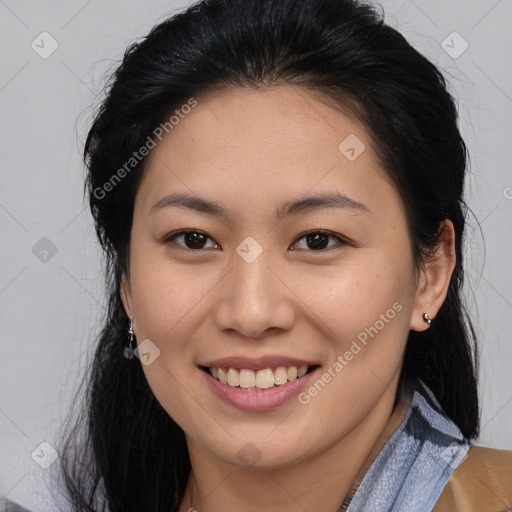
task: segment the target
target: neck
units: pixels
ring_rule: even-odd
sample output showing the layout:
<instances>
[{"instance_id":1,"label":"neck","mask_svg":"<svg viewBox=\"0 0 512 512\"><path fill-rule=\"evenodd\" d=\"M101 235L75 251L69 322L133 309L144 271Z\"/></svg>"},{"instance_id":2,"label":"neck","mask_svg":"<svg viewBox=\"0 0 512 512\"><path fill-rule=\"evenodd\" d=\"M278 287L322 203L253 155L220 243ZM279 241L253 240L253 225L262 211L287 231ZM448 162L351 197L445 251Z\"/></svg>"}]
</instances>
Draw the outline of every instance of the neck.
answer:
<instances>
[{"instance_id":1,"label":"neck","mask_svg":"<svg viewBox=\"0 0 512 512\"><path fill-rule=\"evenodd\" d=\"M349 433L329 448L304 461L278 469L267 470L240 467L223 461L187 438L192 468L179 512L212 512L221 510L272 511L288 512L301 510L319 510L337 512L346 498L363 476L382 447L402 421L408 409L407 398L403 397L393 411L395 395L387 391L362 422Z\"/></svg>"}]
</instances>

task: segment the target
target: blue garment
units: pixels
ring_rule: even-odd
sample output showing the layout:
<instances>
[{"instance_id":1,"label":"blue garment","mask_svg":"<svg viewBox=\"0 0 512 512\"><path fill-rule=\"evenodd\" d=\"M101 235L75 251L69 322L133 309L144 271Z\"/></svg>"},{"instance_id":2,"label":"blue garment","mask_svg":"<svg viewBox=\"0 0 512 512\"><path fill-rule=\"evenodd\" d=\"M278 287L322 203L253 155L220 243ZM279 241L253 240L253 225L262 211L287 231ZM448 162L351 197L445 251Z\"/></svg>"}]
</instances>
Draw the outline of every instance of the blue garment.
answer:
<instances>
[{"instance_id":1,"label":"blue garment","mask_svg":"<svg viewBox=\"0 0 512 512\"><path fill-rule=\"evenodd\" d=\"M462 435L459 429L446 415L430 390L422 381L417 380L415 385L406 389L412 394L411 405L404 419L386 443L369 468L347 506L340 509L349 512L431 512L450 477L467 453L472 443Z\"/></svg>"}]
</instances>

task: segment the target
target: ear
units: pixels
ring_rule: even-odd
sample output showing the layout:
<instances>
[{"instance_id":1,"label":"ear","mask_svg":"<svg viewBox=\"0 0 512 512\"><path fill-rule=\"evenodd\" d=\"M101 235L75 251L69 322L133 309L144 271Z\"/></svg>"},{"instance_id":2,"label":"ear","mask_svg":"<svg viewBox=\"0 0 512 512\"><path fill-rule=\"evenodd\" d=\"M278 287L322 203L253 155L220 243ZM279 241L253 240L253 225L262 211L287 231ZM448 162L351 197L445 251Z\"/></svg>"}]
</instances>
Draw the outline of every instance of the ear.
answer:
<instances>
[{"instance_id":1,"label":"ear","mask_svg":"<svg viewBox=\"0 0 512 512\"><path fill-rule=\"evenodd\" d=\"M447 295L451 278L456 262L455 239L454 227L450 220L445 219L441 225L442 233L437 247L434 254L425 265L425 269L422 269L416 293L410 326L410 329L417 331L423 331L429 328L429 326L422 316L426 312L433 321L444 301Z\"/></svg>"},{"instance_id":2,"label":"ear","mask_svg":"<svg viewBox=\"0 0 512 512\"><path fill-rule=\"evenodd\" d=\"M133 318L133 307L130 282L123 271L121 279L120 293L122 302L127 315L129 318Z\"/></svg>"}]
</instances>

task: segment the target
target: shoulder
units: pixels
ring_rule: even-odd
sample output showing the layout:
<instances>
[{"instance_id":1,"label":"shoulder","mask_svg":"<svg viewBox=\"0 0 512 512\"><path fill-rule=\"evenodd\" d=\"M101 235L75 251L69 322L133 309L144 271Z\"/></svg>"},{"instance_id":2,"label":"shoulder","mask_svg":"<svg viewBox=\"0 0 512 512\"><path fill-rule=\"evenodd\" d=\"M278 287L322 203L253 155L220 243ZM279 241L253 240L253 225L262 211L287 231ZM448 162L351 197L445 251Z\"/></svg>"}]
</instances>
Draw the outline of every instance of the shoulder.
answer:
<instances>
[{"instance_id":1,"label":"shoulder","mask_svg":"<svg viewBox=\"0 0 512 512\"><path fill-rule=\"evenodd\" d=\"M9 500L4 498L5 499L0 499L0 512L31 512L31 511Z\"/></svg>"},{"instance_id":2,"label":"shoulder","mask_svg":"<svg viewBox=\"0 0 512 512\"><path fill-rule=\"evenodd\" d=\"M483 510L487 512L505 512L512 511L512 451L496 449L478 446L472 446L466 456L453 473L442 492L432 512L479 512Z\"/></svg>"}]
</instances>

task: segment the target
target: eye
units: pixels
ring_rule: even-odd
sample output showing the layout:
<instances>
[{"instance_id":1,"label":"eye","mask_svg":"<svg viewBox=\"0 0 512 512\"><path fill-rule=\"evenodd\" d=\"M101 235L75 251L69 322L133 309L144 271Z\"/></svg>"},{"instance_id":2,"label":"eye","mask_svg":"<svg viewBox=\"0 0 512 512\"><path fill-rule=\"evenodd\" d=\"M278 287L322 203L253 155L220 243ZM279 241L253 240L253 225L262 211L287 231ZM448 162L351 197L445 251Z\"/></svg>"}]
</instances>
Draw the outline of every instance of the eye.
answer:
<instances>
[{"instance_id":1,"label":"eye","mask_svg":"<svg viewBox=\"0 0 512 512\"><path fill-rule=\"evenodd\" d=\"M201 250L209 248L205 244L208 239L213 240L207 234L202 232L198 230L191 230L189 231L181 231L169 236L164 239L164 243L173 242L177 243L185 249L196 250ZM218 244L214 243L214 247L220 247ZM181 242L176 242L177 240L181 240Z\"/></svg>"},{"instance_id":2,"label":"eye","mask_svg":"<svg viewBox=\"0 0 512 512\"><path fill-rule=\"evenodd\" d=\"M179 231L178 232L166 237L163 242L166 243L173 242L185 249L192 250L204 250L210 248L218 248L221 246L216 243L204 232L197 230ZM323 251L337 245L347 245L349 242L339 236L327 231L319 230L303 233L297 240L294 245L298 244L299 241L304 240L303 246L298 248L318 252ZM329 244L329 239L335 240L339 243ZM207 240L212 240L213 245L207 246Z\"/></svg>"},{"instance_id":3,"label":"eye","mask_svg":"<svg viewBox=\"0 0 512 512\"><path fill-rule=\"evenodd\" d=\"M348 241L345 240L339 236L327 231L319 230L311 231L304 234L296 240L305 240L306 247L301 247L301 249L308 248L313 251L319 252L337 245L347 245ZM338 244L329 245L329 238L338 240Z\"/></svg>"}]
</instances>

